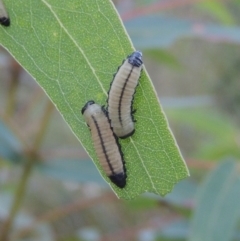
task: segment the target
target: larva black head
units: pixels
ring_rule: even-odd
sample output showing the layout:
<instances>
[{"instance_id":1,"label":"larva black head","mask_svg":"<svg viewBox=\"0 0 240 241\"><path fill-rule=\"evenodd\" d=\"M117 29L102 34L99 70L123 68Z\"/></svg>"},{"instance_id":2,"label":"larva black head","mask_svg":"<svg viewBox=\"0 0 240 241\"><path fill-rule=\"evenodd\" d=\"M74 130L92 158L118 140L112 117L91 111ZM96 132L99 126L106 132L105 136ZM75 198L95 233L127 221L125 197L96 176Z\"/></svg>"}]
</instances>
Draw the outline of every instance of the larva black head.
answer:
<instances>
[{"instance_id":1,"label":"larva black head","mask_svg":"<svg viewBox=\"0 0 240 241\"><path fill-rule=\"evenodd\" d=\"M108 116L108 114L107 109L106 111L104 104L101 108L105 115Z\"/></svg>"},{"instance_id":2,"label":"larva black head","mask_svg":"<svg viewBox=\"0 0 240 241\"><path fill-rule=\"evenodd\" d=\"M91 105L96 103L92 100L91 100L87 102L84 106L81 111L82 114L84 114L85 110Z\"/></svg>"},{"instance_id":3,"label":"larva black head","mask_svg":"<svg viewBox=\"0 0 240 241\"><path fill-rule=\"evenodd\" d=\"M126 175L123 173L117 173L119 174L114 174L110 176L109 177L112 182L120 188L124 188L126 184Z\"/></svg>"},{"instance_id":4,"label":"larva black head","mask_svg":"<svg viewBox=\"0 0 240 241\"><path fill-rule=\"evenodd\" d=\"M0 24L7 27L10 26L10 19L6 17L1 17L0 20Z\"/></svg>"},{"instance_id":5,"label":"larva black head","mask_svg":"<svg viewBox=\"0 0 240 241\"><path fill-rule=\"evenodd\" d=\"M134 52L130 55L128 57L128 62L132 65L136 67L140 67L141 66L143 62L142 61L142 53L140 51L136 51Z\"/></svg>"}]
</instances>

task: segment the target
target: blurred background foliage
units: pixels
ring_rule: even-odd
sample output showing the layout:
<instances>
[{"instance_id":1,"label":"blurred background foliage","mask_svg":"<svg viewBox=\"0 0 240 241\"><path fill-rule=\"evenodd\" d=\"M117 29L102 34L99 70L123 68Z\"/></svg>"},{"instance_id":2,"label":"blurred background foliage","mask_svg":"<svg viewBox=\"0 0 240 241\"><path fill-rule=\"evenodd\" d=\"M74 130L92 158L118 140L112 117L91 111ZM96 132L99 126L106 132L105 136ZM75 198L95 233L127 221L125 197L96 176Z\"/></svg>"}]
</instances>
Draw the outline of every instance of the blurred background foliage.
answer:
<instances>
[{"instance_id":1,"label":"blurred background foliage","mask_svg":"<svg viewBox=\"0 0 240 241\"><path fill-rule=\"evenodd\" d=\"M163 198L152 194L145 194L132 201L118 200L103 179L77 140L42 90L30 76L22 69L4 49L0 49L0 209L0 240L5 241L4 236L9 236L9 240L70 241L130 240L145 241L215 241L240 240L240 228L239 224L240 210L240 175L239 171L240 145L240 31L240 0L209 1L197 0L162 0L158 1L148 0L115 0L114 3L134 44L135 48L143 51L145 65L152 79L178 144L190 169L191 177L178 183L172 193Z\"/></svg>"}]
</instances>

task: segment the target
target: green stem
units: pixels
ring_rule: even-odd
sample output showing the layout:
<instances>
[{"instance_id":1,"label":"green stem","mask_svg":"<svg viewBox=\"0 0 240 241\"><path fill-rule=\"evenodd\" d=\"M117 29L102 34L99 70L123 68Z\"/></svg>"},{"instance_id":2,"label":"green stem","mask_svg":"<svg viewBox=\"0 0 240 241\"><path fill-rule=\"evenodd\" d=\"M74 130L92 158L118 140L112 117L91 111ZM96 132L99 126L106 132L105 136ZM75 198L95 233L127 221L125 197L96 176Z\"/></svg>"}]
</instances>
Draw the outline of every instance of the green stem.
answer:
<instances>
[{"instance_id":1,"label":"green stem","mask_svg":"<svg viewBox=\"0 0 240 241\"><path fill-rule=\"evenodd\" d=\"M51 114L54 109L54 108L53 104L49 101L47 105L46 110L43 116L41 121L39 130L32 147L32 151L29 151L27 154L26 162L24 166L22 176L21 176L19 184L14 195L13 203L11 207L8 219L5 222L0 233L0 241L8 241L9 239L9 234L11 230L13 222L18 211L22 203L26 190L28 181L33 167L35 162L36 162L38 150L43 140L44 134L46 133L47 127L48 124L51 116Z\"/></svg>"},{"instance_id":2,"label":"green stem","mask_svg":"<svg viewBox=\"0 0 240 241\"><path fill-rule=\"evenodd\" d=\"M22 200L24 196L27 184L32 168L34 161L34 159L30 158L26 161L24 168L20 181L20 182L14 195L14 198L12 206L10 211L9 216L5 222L4 222L0 236L0 240L3 241L7 241L8 239L9 233L11 229L13 221L17 213L22 202Z\"/></svg>"}]
</instances>

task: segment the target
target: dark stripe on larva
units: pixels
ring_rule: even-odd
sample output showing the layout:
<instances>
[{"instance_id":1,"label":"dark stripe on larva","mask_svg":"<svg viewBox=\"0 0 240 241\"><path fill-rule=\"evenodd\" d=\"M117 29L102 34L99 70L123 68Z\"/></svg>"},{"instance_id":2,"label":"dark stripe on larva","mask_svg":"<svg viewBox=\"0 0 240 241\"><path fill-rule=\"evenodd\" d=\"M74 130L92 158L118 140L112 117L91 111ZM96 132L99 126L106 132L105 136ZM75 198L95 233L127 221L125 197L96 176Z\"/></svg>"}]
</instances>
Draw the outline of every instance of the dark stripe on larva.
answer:
<instances>
[{"instance_id":1,"label":"dark stripe on larva","mask_svg":"<svg viewBox=\"0 0 240 241\"><path fill-rule=\"evenodd\" d=\"M122 99L124 94L125 88L126 90L127 83L129 79L129 78L131 75L133 68L133 66L126 80L125 81L124 85L122 89L119 101L118 107L119 121L121 124L122 126L122 114L121 116L122 112L121 114L122 110L121 112L122 106Z\"/></svg>"},{"instance_id":2,"label":"dark stripe on larva","mask_svg":"<svg viewBox=\"0 0 240 241\"><path fill-rule=\"evenodd\" d=\"M114 132L118 137L123 139L129 137L135 132L134 123L135 122L133 114L136 111L133 111L133 101L136 90L141 73L142 67L142 53L138 51L135 51L124 60L122 64L118 69L112 80L108 94L107 105L108 115Z\"/></svg>"},{"instance_id":3,"label":"dark stripe on larva","mask_svg":"<svg viewBox=\"0 0 240 241\"><path fill-rule=\"evenodd\" d=\"M100 138L101 146L106 159L109 167L112 173L115 174L115 173L112 166L110 162L110 160L106 151L106 150L102 136L101 131L97 122L95 118L93 117L95 116L91 116L93 120L97 130L99 138Z\"/></svg>"}]
</instances>

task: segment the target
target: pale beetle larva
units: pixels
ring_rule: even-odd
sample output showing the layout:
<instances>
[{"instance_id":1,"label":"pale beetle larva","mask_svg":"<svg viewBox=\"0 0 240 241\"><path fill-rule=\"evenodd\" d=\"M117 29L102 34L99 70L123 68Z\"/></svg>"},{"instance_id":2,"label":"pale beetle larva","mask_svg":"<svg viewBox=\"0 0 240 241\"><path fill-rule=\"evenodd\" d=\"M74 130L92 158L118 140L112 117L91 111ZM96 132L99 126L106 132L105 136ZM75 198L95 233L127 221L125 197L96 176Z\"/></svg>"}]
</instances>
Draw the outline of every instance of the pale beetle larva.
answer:
<instances>
[{"instance_id":1,"label":"pale beetle larva","mask_svg":"<svg viewBox=\"0 0 240 241\"><path fill-rule=\"evenodd\" d=\"M0 24L7 27L10 26L10 19L3 3L2 0L0 0Z\"/></svg>"},{"instance_id":2,"label":"pale beetle larva","mask_svg":"<svg viewBox=\"0 0 240 241\"><path fill-rule=\"evenodd\" d=\"M110 87L108 94L107 105L107 109L112 128L114 132L118 137L123 139L133 135L135 130L134 125L134 121L133 114L134 112L132 106L136 87L137 87L143 65L142 58L142 53L138 51L135 51L124 60L122 65L118 69L117 73L115 74Z\"/></svg>"},{"instance_id":3,"label":"pale beetle larva","mask_svg":"<svg viewBox=\"0 0 240 241\"><path fill-rule=\"evenodd\" d=\"M82 109L82 113L91 131L92 138L95 150L99 161L102 167L106 174L114 184L121 188L123 188L126 184L126 174L123 157L120 146L116 137L113 132L108 118L105 109L93 101L88 101Z\"/></svg>"}]
</instances>

